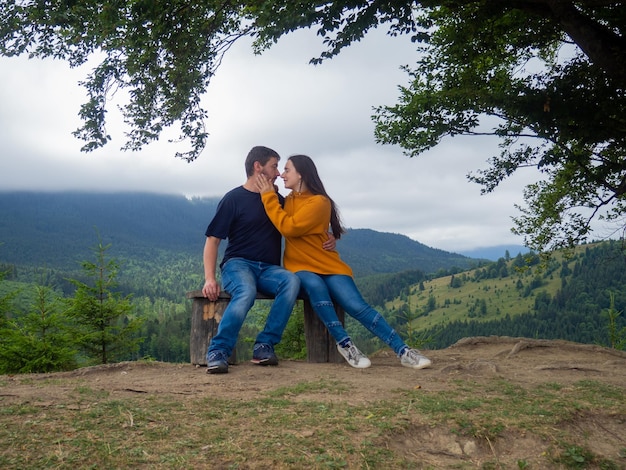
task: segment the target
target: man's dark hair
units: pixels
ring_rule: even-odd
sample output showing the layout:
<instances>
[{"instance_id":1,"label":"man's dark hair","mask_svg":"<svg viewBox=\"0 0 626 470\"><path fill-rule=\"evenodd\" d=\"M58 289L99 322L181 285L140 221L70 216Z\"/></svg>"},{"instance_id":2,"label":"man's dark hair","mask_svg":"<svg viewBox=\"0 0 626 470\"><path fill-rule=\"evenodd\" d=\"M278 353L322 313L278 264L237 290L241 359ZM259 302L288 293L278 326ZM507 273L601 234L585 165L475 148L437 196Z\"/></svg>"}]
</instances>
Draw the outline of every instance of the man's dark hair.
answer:
<instances>
[{"instance_id":1,"label":"man's dark hair","mask_svg":"<svg viewBox=\"0 0 626 470\"><path fill-rule=\"evenodd\" d=\"M261 146L254 146L250 151L247 156L245 163L245 168L247 177L253 176L254 172L254 162L258 161L263 167L271 158L276 158L280 160L279 154L275 151L267 147Z\"/></svg>"}]
</instances>

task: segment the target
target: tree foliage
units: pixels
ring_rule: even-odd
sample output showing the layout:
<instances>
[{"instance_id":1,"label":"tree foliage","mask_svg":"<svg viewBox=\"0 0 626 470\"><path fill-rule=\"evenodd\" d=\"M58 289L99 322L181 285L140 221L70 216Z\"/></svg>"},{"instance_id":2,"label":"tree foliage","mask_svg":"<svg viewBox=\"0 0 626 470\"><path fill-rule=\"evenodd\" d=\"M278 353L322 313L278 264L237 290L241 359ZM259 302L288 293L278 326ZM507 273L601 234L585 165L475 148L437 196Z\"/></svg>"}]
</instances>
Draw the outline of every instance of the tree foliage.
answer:
<instances>
[{"instance_id":1,"label":"tree foliage","mask_svg":"<svg viewBox=\"0 0 626 470\"><path fill-rule=\"evenodd\" d=\"M35 298L26 315L15 317L8 321L4 327L0 327L0 337L2 344L0 348L0 373L28 373L61 371L75 368L77 364L77 348L70 334L64 311L62 297L48 286L38 284L35 288Z\"/></svg>"},{"instance_id":2,"label":"tree foliage","mask_svg":"<svg viewBox=\"0 0 626 470\"><path fill-rule=\"evenodd\" d=\"M178 0L42 1L1 0L0 5L0 53L6 56L27 55L40 58L51 57L65 60L73 67L84 64L90 57L97 56L100 62L82 84L87 91L88 101L82 105L79 114L85 124L74 132L77 137L85 141L83 151L91 151L104 145L111 139L106 130L106 114L110 99L121 89L128 93L128 102L123 108L124 119L129 128L125 150L138 150L159 137L164 128L176 125L180 127L181 139L190 139L191 149L176 155L187 160L194 160L205 145L207 134L204 126L205 112L200 105L200 100L223 55L235 39L248 31L241 23L241 6L238 2L201 0L183 1Z\"/></svg>"},{"instance_id":3,"label":"tree foliage","mask_svg":"<svg viewBox=\"0 0 626 470\"><path fill-rule=\"evenodd\" d=\"M7 324L12 300L18 293L14 291L5 292L0 290L0 328L4 327ZM4 266L0 266L0 283L6 278L9 271Z\"/></svg>"},{"instance_id":4,"label":"tree foliage","mask_svg":"<svg viewBox=\"0 0 626 470\"><path fill-rule=\"evenodd\" d=\"M85 351L89 357L97 357L100 363L105 364L127 355L138 350L141 339L135 336L140 330L143 323L142 319L131 315L133 308L130 295L124 297L116 290L119 265L116 259L108 258L106 252L111 245L104 245L100 241L93 249L96 258L95 262L86 261L82 263L84 274L88 277L87 282L72 280L76 287L76 292L70 300L70 308L67 314L76 321L76 340Z\"/></svg>"},{"instance_id":5,"label":"tree foliage","mask_svg":"<svg viewBox=\"0 0 626 470\"><path fill-rule=\"evenodd\" d=\"M488 193L519 169L531 167L540 170L539 180L525 188L526 205L519 207L521 215L514 219L514 232L524 236L528 246L538 251L571 245L587 239L593 219L600 217L623 224L626 183L625 145L626 141L626 40L624 36L626 9L620 0L439 0L411 1L347 0L339 2L300 1L134 0L33 1L0 0L0 54L7 56L56 57L78 67L94 55L101 61L83 83L90 97L79 112L85 124L75 132L88 152L110 141L105 125L107 106L116 90L127 90L129 100L122 110L130 130L124 149L137 150L158 138L165 127L179 124L182 138L190 139L191 149L177 155L190 161L197 157L206 143L205 112L199 102L228 47L241 36L253 36L255 50L260 53L283 36L297 29L314 28L326 48L311 62L316 63L331 58L372 29L384 25L391 35L408 34L419 46L414 65L406 68L411 84L402 88L398 104L377 108L375 115L377 141L401 146L409 156L415 156L437 145L444 138L457 135L491 135L500 138L501 153L490 158L489 167L468 176Z\"/></svg>"}]
</instances>

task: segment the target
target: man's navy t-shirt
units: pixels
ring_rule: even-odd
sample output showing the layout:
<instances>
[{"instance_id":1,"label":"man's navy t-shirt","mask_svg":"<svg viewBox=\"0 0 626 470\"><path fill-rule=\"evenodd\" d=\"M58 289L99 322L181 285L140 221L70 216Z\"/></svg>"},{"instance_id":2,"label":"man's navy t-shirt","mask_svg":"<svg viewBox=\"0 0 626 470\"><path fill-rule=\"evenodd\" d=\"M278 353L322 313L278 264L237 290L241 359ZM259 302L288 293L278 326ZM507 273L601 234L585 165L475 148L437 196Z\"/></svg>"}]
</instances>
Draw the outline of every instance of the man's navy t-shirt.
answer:
<instances>
[{"instance_id":1,"label":"man's navy t-shirt","mask_svg":"<svg viewBox=\"0 0 626 470\"><path fill-rule=\"evenodd\" d=\"M253 261L257 261L277 265L281 265L281 236L267 216L259 193L249 191L241 185L226 194L219 203L214 216L207 228L205 235L229 240L220 268L229 258L238 257ZM285 200L279 195L281 206Z\"/></svg>"}]
</instances>

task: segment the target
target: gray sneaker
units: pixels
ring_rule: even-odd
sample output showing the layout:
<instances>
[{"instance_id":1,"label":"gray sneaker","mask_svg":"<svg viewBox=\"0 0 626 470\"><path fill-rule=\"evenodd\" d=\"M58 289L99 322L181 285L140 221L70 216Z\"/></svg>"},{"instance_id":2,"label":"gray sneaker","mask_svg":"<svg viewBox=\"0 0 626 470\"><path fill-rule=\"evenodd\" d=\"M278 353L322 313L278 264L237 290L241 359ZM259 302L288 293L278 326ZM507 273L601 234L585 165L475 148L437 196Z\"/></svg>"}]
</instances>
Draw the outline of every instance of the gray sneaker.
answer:
<instances>
[{"instance_id":1,"label":"gray sneaker","mask_svg":"<svg viewBox=\"0 0 626 470\"><path fill-rule=\"evenodd\" d=\"M367 368L371 366L371 362L363 353L359 351L357 347L350 341L344 348L337 343L337 348L339 352L352 367L357 368Z\"/></svg>"},{"instance_id":2,"label":"gray sneaker","mask_svg":"<svg viewBox=\"0 0 626 470\"><path fill-rule=\"evenodd\" d=\"M429 367L432 363L431 360L420 354L419 350L412 349L408 349L401 355L401 365L407 367L415 369L420 369Z\"/></svg>"}]
</instances>

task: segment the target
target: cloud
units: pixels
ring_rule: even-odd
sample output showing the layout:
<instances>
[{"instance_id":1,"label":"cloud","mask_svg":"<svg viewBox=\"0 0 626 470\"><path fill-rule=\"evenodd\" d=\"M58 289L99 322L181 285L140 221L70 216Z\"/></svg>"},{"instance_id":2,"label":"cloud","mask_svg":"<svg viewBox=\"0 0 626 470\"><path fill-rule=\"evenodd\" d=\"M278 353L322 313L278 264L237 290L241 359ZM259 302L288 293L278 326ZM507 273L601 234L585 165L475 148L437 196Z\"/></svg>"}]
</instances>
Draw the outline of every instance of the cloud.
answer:
<instances>
[{"instance_id":1,"label":"cloud","mask_svg":"<svg viewBox=\"0 0 626 470\"><path fill-rule=\"evenodd\" d=\"M497 141L486 138L450 138L418 158L409 158L397 147L376 145L371 118L374 107L396 103L399 87L409 79L399 66L414 61L416 53L408 38L391 38L377 31L332 59L314 67L307 62L322 51L321 41L309 32L299 32L285 38L260 57L252 54L249 42L237 43L227 54L202 103L208 111L208 145L197 161L190 163L173 158L176 148L163 139L140 152L121 152L125 131L115 107L123 102L120 95L113 98L108 127L114 142L88 155L79 151L82 143L70 134L81 125L77 115L85 96L78 82L85 78L93 64L71 70L64 62L3 58L0 73L0 142L3 154L0 164L0 190L52 190L145 191L184 194L190 196L220 196L245 180L243 160L253 145L268 145L285 157L295 153L306 153L314 159L328 191L339 206L346 226L403 234L432 247L453 251L503 244L522 244L510 231L513 204L521 202L522 188L534 175L517 175L492 194L480 197L480 187L466 180L468 172L485 167L487 158L497 152Z\"/></svg>"}]
</instances>

